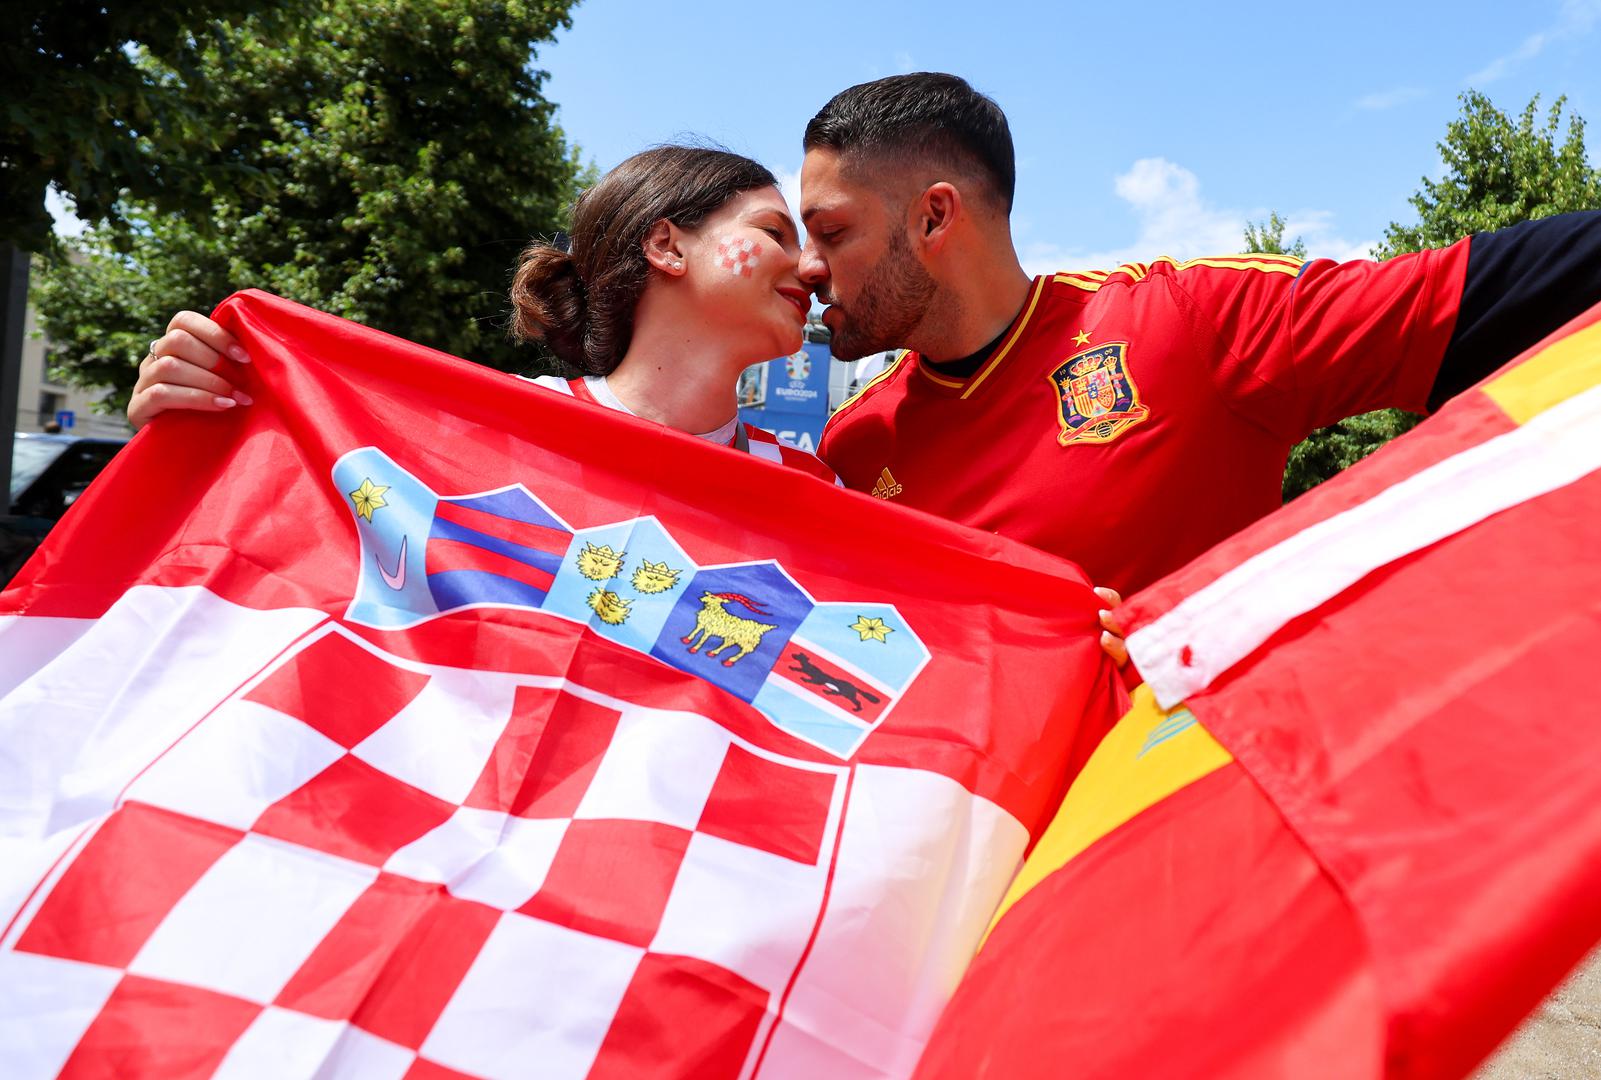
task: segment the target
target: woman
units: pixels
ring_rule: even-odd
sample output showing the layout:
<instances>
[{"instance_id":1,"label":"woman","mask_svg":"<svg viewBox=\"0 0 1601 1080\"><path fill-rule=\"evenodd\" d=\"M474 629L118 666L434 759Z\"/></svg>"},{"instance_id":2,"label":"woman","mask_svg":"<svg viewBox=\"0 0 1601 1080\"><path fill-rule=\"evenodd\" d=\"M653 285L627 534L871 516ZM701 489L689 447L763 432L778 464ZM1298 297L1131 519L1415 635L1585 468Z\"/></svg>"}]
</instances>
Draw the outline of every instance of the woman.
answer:
<instances>
[{"instance_id":1,"label":"woman","mask_svg":"<svg viewBox=\"0 0 1601 1080\"><path fill-rule=\"evenodd\" d=\"M570 381L544 376L534 382L590 402L741 449L839 483L833 472L817 458L737 419L736 384L745 367L800 349L811 293L797 278L799 243L796 229L772 174L757 162L722 150L665 145L633 155L578 198L573 208L570 250L536 242L523 252L512 288L514 337L543 342L557 357L584 374ZM248 363L244 349L216 323L195 311L178 312L143 361L127 415L136 429L166 409L223 411L252 403L226 379L224 360ZM1110 589L1095 590L1109 607L1101 612L1103 648L1122 666L1128 657L1111 611L1121 599Z\"/></svg>"},{"instance_id":2,"label":"woman","mask_svg":"<svg viewBox=\"0 0 1601 1080\"><path fill-rule=\"evenodd\" d=\"M536 242L523 253L512 288L512 333L520 340L538 340L583 376L569 381L542 376L540 385L838 481L817 458L737 419L735 390L740 372L750 365L799 350L812 294L797 278L799 238L774 176L759 163L722 150L665 145L633 155L581 196L573 207L570 251ZM215 322L195 312L179 312L143 361L127 415L136 429L167 408L222 412L251 402L227 380L223 358L248 363L244 350Z\"/></svg>"}]
</instances>

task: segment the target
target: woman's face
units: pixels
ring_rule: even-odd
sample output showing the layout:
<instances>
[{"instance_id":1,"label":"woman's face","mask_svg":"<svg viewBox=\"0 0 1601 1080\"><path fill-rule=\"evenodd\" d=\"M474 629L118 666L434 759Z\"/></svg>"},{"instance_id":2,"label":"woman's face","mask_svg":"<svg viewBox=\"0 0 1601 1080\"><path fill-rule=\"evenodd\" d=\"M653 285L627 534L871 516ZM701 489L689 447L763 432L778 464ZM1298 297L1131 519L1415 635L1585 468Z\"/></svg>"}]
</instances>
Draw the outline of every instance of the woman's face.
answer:
<instances>
[{"instance_id":1,"label":"woman's face","mask_svg":"<svg viewBox=\"0 0 1601 1080\"><path fill-rule=\"evenodd\" d=\"M686 276L701 314L720 336L733 338L740 344L739 354L753 362L793 353L800 347L812 293L797 277L799 246L797 232L782 195L775 186L743 192L728 201L685 237Z\"/></svg>"}]
</instances>

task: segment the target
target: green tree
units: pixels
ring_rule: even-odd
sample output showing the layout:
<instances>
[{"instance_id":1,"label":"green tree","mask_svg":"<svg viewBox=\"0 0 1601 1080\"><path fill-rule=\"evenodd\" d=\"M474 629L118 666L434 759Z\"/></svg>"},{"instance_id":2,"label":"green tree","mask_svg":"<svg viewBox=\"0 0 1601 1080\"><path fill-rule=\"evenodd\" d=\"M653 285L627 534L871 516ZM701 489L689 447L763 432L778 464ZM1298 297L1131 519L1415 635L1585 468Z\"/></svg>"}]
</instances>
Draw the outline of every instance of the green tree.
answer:
<instances>
[{"instance_id":1,"label":"green tree","mask_svg":"<svg viewBox=\"0 0 1601 1080\"><path fill-rule=\"evenodd\" d=\"M30 251L51 251L51 219L46 207L46 190L52 185L72 196L83 213L97 218L112 215L125 192L171 211L204 209L194 194L197 175L230 176L234 186L246 186L257 178L216 151L189 98L177 91L177 80L159 78L153 68L137 63L139 56L159 57L168 70L192 81L202 73L197 62L207 43L190 31L210 19L231 19L257 13L264 20L290 16L312 0L159 0L114 4L81 0L15 0L4 7L5 34L0 35L0 82L6 97L0 116L0 476L9 474L24 328Z\"/></svg>"},{"instance_id":2,"label":"green tree","mask_svg":"<svg viewBox=\"0 0 1601 1080\"><path fill-rule=\"evenodd\" d=\"M200 61L207 78L190 87L210 133L228 159L266 179L260 189L203 179L207 218L163 212L153 201L129 197L118 204L119 219L88 231L67 261L43 270L35 295L41 322L68 377L83 384L116 386L124 403L146 341L181 306L205 310L236 288L256 287L441 349L501 367L527 366L528 356L515 356L502 330L510 266L531 235L554 233L586 174L553 121L554 106L540 95L543 74L532 67L535 47L569 24L567 0L328 0L315 17L292 26L253 19L213 28ZM148 54L138 60L161 80L183 80L183 75Z\"/></svg>"},{"instance_id":3,"label":"green tree","mask_svg":"<svg viewBox=\"0 0 1601 1080\"><path fill-rule=\"evenodd\" d=\"M1462 115L1448 125L1446 140L1437 145L1448 172L1438 181L1422 178L1422 188L1409 199L1420 219L1412 225L1392 223L1374 254L1377 258L1448 245L1472 233L1493 230L1563 212L1601 207L1601 172L1589 166L1584 138L1585 120L1571 113L1564 128L1562 118L1566 97L1558 98L1541 123L1538 113L1539 97L1535 96L1515 119L1495 107L1487 96L1471 90L1461 95Z\"/></svg>"},{"instance_id":4,"label":"green tree","mask_svg":"<svg viewBox=\"0 0 1601 1080\"><path fill-rule=\"evenodd\" d=\"M310 6L303 0L178 0L112 4L86 0L24 0L6 6L6 34L0 38L0 80L7 94L0 128L0 242L33 252L48 248L53 223L45 207L46 188L53 184L72 198L86 219L113 215L124 196L151 201L167 210L204 210L192 173L237 184L249 182L254 176L217 150L201 101L187 90L205 81L207 62L232 63L227 36L215 33L214 25L254 15L260 20L285 19Z\"/></svg>"},{"instance_id":5,"label":"green tree","mask_svg":"<svg viewBox=\"0 0 1601 1080\"><path fill-rule=\"evenodd\" d=\"M1563 125L1564 98L1559 98L1541 121L1538 95L1515 118L1501 111L1483 94L1470 90L1461 95L1461 115L1448 125L1446 137L1438 146L1447 171L1440 180L1421 179L1421 188L1409 200L1419 216L1414 224L1391 223L1372 255L1381 259L1419 250L1447 246L1473 233L1497 229L1567 211L1601 208L1601 171L1588 165L1582 118L1573 113ZM1385 410L1354 417L1318 431L1291 451L1284 478L1284 499L1289 500L1364 457L1417 424L1421 418L1398 410Z\"/></svg>"},{"instance_id":6,"label":"green tree","mask_svg":"<svg viewBox=\"0 0 1601 1080\"><path fill-rule=\"evenodd\" d=\"M1304 259L1306 255L1306 247L1301 237L1297 237L1288 247L1282 241L1286 225L1285 221L1275 209L1271 211L1268 220L1260 224L1248 221L1244 233L1245 253L1282 254Z\"/></svg>"}]
</instances>

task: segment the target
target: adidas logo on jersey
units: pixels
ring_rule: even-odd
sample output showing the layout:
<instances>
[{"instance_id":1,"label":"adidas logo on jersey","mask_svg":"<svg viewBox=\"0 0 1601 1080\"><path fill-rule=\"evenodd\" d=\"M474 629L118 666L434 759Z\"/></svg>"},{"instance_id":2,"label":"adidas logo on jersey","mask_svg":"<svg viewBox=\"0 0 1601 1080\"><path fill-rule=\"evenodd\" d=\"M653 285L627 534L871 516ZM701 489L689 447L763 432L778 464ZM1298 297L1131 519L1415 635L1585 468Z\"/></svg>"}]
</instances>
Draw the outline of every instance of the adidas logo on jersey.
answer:
<instances>
[{"instance_id":1,"label":"adidas logo on jersey","mask_svg":"<svg viewBox=\"0 0 1601 1080\"><path fill-rule=\"evenodd\" d=\"M887 500L899 495L903 491L903 486L895 480L889 469L885 466L870 493L875 497Z\"/></svg>"}]
</instances>

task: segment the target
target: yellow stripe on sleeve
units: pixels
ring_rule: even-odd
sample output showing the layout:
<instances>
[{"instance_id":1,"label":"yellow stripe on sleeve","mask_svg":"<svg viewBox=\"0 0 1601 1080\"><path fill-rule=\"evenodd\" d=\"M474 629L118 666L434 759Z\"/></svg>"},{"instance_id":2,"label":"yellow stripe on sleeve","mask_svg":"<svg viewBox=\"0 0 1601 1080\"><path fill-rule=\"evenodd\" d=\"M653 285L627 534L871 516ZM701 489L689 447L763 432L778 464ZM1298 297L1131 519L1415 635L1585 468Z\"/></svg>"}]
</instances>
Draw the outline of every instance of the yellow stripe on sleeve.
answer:
<instances>
[{"instance_id":1,"label":"yellow stripe on sleeve","mask_svg":"<svg viewBox=\"0 0 1601 1080\"><path fill-rule=\"evenodd\" d=\"M1187 261L1177 265L1180 271L1194 267L1206 267L1222 269L1247 270L1287 274L1293 276L1299 272L1303 262L1287 256L1286 261L1277 261L1269 257L1240 256L1232 258L1200 258Z\"/></svg>"},{"instance_id":2,"label":"yellow stripe on sleeve","mask_svg":"<svg viewBox=\"0 0 1601 1080\"><path fill-rule=\"evenodd\" d=\"M1090 292L1098 291L1104 283L1107 276L1107 272L1069 272L1059 273L1052 276L1053 283L1069 285Z\"/></svg>"},{"instance_id":3,"label":"yellow stripe on sleeve","mask_svg":"<svg viewBox=\"0 0 1601 1080\"><path fill-rule=\"evenodd\" d=\"M1231 755L1201 726L1183 704L1166 713L1158 707L1148 685L1137 687L1129 712L1107 734L1069 790L1056 815L1008 891L995 916L996 921L1029 890L1107 834L1151 806L1232 761Z\"/></svg>"},{"instance_id":4,"label":"yellow stripe on sleeve","mask_svg":"<svg viewBox=\"0 0 1601 1080\"><path fill-rule=\"evenodd\" d=\"M1515 423L1523 424L1544 411L1601 383L1601 321L1559 339L1513 369L1485 384L1484 391Z\"/></svg>"}]
</instances>

